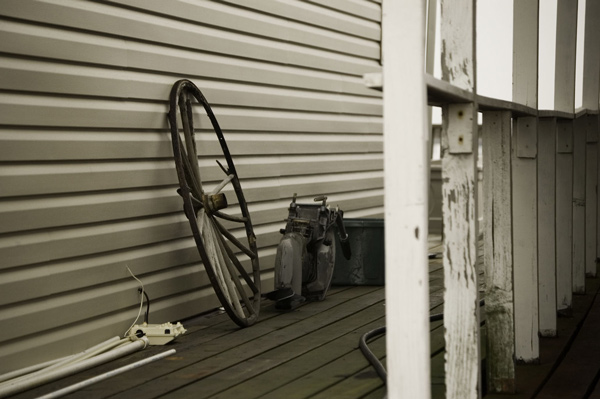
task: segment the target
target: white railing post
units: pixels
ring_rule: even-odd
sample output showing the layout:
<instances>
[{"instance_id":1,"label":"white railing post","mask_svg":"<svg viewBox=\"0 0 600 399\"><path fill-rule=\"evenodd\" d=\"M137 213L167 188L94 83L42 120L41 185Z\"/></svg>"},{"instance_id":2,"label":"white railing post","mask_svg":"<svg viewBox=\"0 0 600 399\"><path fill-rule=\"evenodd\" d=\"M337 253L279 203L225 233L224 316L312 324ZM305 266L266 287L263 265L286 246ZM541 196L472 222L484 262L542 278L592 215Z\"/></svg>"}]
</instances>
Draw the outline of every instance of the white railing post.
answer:
<instances>
[{"instance_id":1,"label":"white railing post","mask_svg":"<svg viewBox=\"0 0 600 399\"><path fill-rule=\"evenodd\" d=\"M585 230L586 221L585 218L586 206L585 202L586 158L586 118L582 116L575 119L573 125L573 200L572 204L573 216L573 245L572 288L574 294L585 294L585 244L586 243Z\"/></svg>"},{"instance_id":2,"label":"white railing post","mask_svg":"<svg viewBox=\"0 0 600 399\"><path fill-rule=\"evenodd\" d=\"M600 73L600 51L597 50L600 48L600 29L598 29L598 23L600 20L600 1L586 1L585 22L584 52L583 69L582 107L591 110L599 110Z\"/></svg>"},{"instance_id":3,"label":"white railing post","mask_svg":"<svg viewBox=\"0 0 600 399\"><path fill-rule=\"evenodd\" d=\"M477 258L478 236L477 187L477 163L478 143L477 106L473 103L449 104L443 106L442 170L443 186L443 212L445 245L444 258L444 294L445 314L444 321L446 348L445 358L446 398L464 399L481 397L478 288ZM476 92L475 60L475 2L471 0L442 0L441 5L441 17L442 65L443 79L460 88L472 92Z\"/></svg>"},{"instance_id":4,"label":"white railing post","mask_svg":"<svg viewBox=\"0 0 600 399\"><path fill-rule=\"evenodd\" d=\"M586 167L586 274L596 277L596 260L600 251L600 236L598 232L600 216L600 204L597 193L598 183L598 115L588 115ZM586 109L597 112L599 108L600 74L600 29L598 29L598 21L600 21L600 1L586 1L584 50L582 107Z\"/></svg>"},{"instance_id":5,"label":"white railing post","mask_svg":"<svg viewBox=\"0 0 600 399\"><path fill-rule=\"evenodd\" d=\"M557 204L557 218L571 224L572 232L569 243L565 239L567 234L560 229L567 228L566 224L561 225L557 224L557 234L562 236L556 245L565 245L557 248L557 253L560 257L557 266L557 280L558 310L570 314L572 299L572 292L566 293L567 289L572 291L581 285L576 271L583 268L585 244L585 213L583 205L585 198L584 178L581 178L581 168L585 163L581 164L581 156L585 157L585 146L577 132L577 121L564 121L559 124L558 133L564 135L558 139L565 139L562 148L557 148L561 162L571 159L571 165L572 176L565 176L566 171L557 171L557 196L562 194L566 191L572 191L568 206L566 203ZM575 94L575 75L577 31L577 17L578 1L558 1L557 6L556 51L555 72L555 85L554 108L558 111L574 114ZM567 286L568 279L571 283L571 287ZM566 145L570 139L570 148ZM568 183L573 185L567 188ZM561 156L561 151L566 156Z\"/></svg>"},{"instance_id":6,"label":"white railing post","mask_svg":"<svg viewBox=\"0 0 600 399\"><path fill-rule=\"evenodd\" d=\"M429 173L428 118L425 78L425 1L402 2L396 1L383 1L383 48L384 116L385 226L385 247L393 249L385 252L386 298L387 394L389 398L429 398L431 394L430 373L428 257L427 253L428 219L428 177Z\"/></svg>"},{"instance_id":7,"label":"white railing post","mask_svg":"<svg viewBox=\"0 0 600 399\"><path fill-rule=\"evenodd\" d=\"M573 121L566 119L558 119L557 128L557 155L556 208L557 220L556 224L557 244L557 311L564 315L570 315L572 310L573 228L573 144ZM576 18L577 2L559 2L557 13L557 27L555 73L555 92L554 101L556 110L573 113L574 107L576 28L574 18Z\"/></svg>"},{"instance_id":8,"label":"white railing post","mask_svg":"<svg viewBox=\"0 0 600 399\"><path fill-rule=\"evenodd\" d=\"M586 238L585 249L585 259L586 275L596 277L596 263L597 253L596 249L597 239L597 197L598 175L598 115L586 115L586 171L585 194L586 207L585 210L585 234Z\"/></svg>"},{"instance_id":9,"label":"white railing post","mask_svg":"<svg viewBox=\"0 0 600 399\"><path fill-rule=\"evenodd\" d=\"M557 119L556 162L556 260L557 300L557 311L561 314L567 316L571 314L572 308L572 244L573 230L572 226L573 220L572 210L573 188L573 120Z\"/></svg>"},{"instance_id":10,"label":"white railing post","mask_svg":"<svg viewBox=\"0 0 600 399\"><path fill-rule=\"evenodd\" d=\"M483 115L483 174L484 258L486 287L485 298L487 333L486 357L488 382L488 393L515 393L515 365L513 281L511 197L511 128L512 120L510 111L485 111Z\"/></svg>"},{"instance_id":11,"label":"white railing post","mask_svg":"<svg viewBox=\"0 0 600 399\"><path fill-rule=\"evenodd\" d=\"M543 117L539 119L538 132L538 167L537 173L538 181L538 258L539 290L539 327L540 335L544 337L552 337L557 335L556 274L556 117Z\"/></svg>"},{"instance_id":12,"label":"white railing post","mask_svg":"<svg viewBox=\"0 0 600 399\"><path fill-rule=\"evenodd\" d=\"M533 188L537 187L537 117L520 117L515 119L513 134L512 178L513 182L513 240L515 323L515 354L518 361L534 363L539 361L538 284L537 241L537 191ZM538 19L539 7L538 0L520 0L514 2L513 69L513 101L532 107L537 109L538 59Z\"/></svg>"}]
</instances>

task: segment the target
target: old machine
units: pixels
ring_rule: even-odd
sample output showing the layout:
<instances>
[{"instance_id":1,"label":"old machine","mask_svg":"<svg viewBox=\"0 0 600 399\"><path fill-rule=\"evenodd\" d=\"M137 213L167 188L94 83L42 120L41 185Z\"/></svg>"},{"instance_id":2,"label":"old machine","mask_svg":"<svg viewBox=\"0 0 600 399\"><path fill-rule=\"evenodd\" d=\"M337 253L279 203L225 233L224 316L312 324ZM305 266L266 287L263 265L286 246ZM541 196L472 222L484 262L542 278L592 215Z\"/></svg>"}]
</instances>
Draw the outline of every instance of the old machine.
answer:
<instances>
[{"instance_id":1,"label":"old machine","mask_svg":"<svg viewBox=\"0 0 600 399\"><path fill-rule=\"evenodd\" d=\"M275 290L268 294L268 298L276 301L276 308L284 310L293 309L305 301L319 301L324 299L331 282L336 256L335 235L334 231L337 229L343 254L346 259L350 259L351 253L350 245L343 221L343 211L338 208L332 209L327 205L327 196L319 196L314 199L315 203L297 203L295 193L288 209L288 215L285 228L280 230L283 235L277 249L275 264Z\"/></svg>"}]
</instances>

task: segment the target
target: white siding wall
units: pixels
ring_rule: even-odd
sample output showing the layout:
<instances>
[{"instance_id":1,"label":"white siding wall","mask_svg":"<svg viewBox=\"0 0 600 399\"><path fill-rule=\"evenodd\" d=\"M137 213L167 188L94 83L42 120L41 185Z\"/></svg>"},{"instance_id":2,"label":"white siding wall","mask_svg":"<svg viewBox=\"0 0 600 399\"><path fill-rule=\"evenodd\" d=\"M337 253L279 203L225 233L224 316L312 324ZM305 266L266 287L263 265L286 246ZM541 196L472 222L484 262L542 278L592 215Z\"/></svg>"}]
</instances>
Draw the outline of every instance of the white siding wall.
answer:
<instances>
[{"instance_id":1,"label":"white siding wall","mask_svg":"<svg viewBox=\"0 0 600 399\"><path fill-rule=\"evenodd\" d=\"M376 1L275 1L257 0L199 1L128 0L99 2L66 0L54 1L4 0L0 7L0 323L0 373L80 350L113 336L123 334L138 313L137 283L128 274L126 265L142 280L152 301L150 322L175 321L219 306L200 263L176 190L176 178L166 118L168 95L172 84L181 77L193 80L212 104L235 161L252 216L259 245L264 290L270 290L275 249L290 198L295 191L304 201L323 193L347 212L345 217L383 217L382 95L363 86L362 74L380 71L380 4ZM200 118L200 141L207 154L203 181L218 180L214 160L220 155L206 118Z\"/></svg>"}]
</instances>

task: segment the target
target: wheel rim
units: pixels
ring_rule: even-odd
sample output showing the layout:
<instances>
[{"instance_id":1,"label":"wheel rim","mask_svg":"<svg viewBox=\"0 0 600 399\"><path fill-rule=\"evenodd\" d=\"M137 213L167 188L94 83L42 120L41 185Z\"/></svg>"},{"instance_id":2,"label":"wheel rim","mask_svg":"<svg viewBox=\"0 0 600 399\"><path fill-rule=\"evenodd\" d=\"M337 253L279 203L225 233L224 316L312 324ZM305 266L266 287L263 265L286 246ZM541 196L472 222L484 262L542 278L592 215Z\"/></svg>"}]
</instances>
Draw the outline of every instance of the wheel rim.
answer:
<instances>
[{"instance_id":1,"label":"wheel rim","mask_svg":"<svg viewBox=\"0 0 600 399\"><path fill-rule=\"evenodd\" d=\"M178 191L183 200L184 212L189 221L193 236L205 269L210 281L221 304L232 320L241 327L249 326L256 322L259 313L261 296L260 275L256 240L247 206L235 167L217 120L210 106L201 92L191 81L185 79L176 82L171 89L168 118L170 126L175 163L180 187ZM226 162L226 167L217 162L226 177L208 193L204 191L200 173L193 121L193 99L201 104L210 120ZM236 195L239 215L223 212L228 206L222 190L231 185ZM244 226L245 239L240 240L229 230L231 225L238 228ZM252 270L248 272L243 266L242 258L248 259ZM181 132L179 126L181 120Z\"/></svg>"}]
</instances>

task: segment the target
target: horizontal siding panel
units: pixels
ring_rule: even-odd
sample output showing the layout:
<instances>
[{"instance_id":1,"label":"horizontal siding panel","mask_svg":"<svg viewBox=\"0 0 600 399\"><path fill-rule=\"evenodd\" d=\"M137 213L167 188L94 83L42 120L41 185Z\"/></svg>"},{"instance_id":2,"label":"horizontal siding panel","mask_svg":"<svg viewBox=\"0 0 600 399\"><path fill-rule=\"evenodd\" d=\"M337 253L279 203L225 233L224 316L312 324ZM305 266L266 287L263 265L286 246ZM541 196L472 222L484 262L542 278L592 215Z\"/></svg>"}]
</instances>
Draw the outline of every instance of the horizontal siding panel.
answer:
<instances>
[{"instance_id":1,"label":"horizontal siding panel","mask_svg":"<svg viewBox=\"0 0 600 399\"><path fill-rule=\"evenodd\" d=\"M359 94L372 97L381 97L381 93L365 87L361 76L340 75L334 72L312 70L289 65L268 64L246 59L235 59L222 55L201 53L179 48L171 48L149 43L133 43L110 37L100 37L80 32L67 32L53 27L39 26L32 27L25 24L0 18L0 33L4 39L0 43L0 50L8 54L98 65L113 68L127 68L152 71L187 77L202 76L207 78L245 81L272 86L289 86L324 91Z\"/></svg>"},{"instance_id":2,"label":"horizontal siding panel","mask_svg":"<svg viewBox=\"0 0 600 399\"><path fill-rule=\"evenodd\" d=\"M153 162L136 162L84 164L26 165L16 165L4 166L0 171L0 184L3 188L0 194L6 197L32 195L85 192L93 192L101 190L114 190L156 186L173 185L177 183L176 173L173 161L164 160Z\"/></svg>"},{"instance_id":3,"label":"horizontal siding panel","mask_svg":"<svg viewBox=\"0 0 600 399\"><path fill-rule=\"evenodd\" d=\"M378 62L370 60L294 44L265 39L161 17L149 14L143 14L122 8L116 12L113 6L99 3L66 0L58 4L35 3L32 7L23 7L24 0L5 2L0 10L0 15L32 21L39 21L87 31L108 32L114 35L131 40L148 41L170 46L184 47L198 51L214 53L226 53L231 56L275 63L292 64L313 69L330 70L348 74L359 75L367 71L374 72L379 68Z\"/></svg>"},{"instance_id":4,"label":"horizontal siding panel","mask_svg":"<svg viewBox=\"0 0 600 399\"><path fill-rule=\"evenodd\" d=\"M363 209L352 212L348 214L348 218L365 218L384 219L385 214L383 205L382 207L371 208Z\"/></svg>"},{"instance_id":5,"label":"horizontal siding panel","mask_svg":"<svg viewBox=\"0 0 600 399\"><path fill-rule=\"evenodd\" d=\"M189 228L184 220L186 218L182 215L170 215L149 219L129 221L69 229L59 229L26 234L16 234L0 237L0 256L3 260L0 269L45 262L72 257L88 255L117 250L125 248L189 236Z\"/></svg>"},{"instance_id":6,"label":"horizontal siding panel","mask_svg":"<svg viewBox=\"0 0 600 399\"><path fill-rule=\"evenodd\" d=\"M310 178L303 177L261 181L260 183L251 181L244 182L243 186L246 199L251 202L258 201L263 201L275 198L283 199L292 197L293 193L298 193L299 196L314 197L326 193L333 194L366 190L377 189L383 187L383 174L380 170L376 172L363 172L344 175L340 174L328 175Z\"/></svg>"},{"instance_id":7,"label":"horizontal siding panel","mask_svg":"<svg viewBox=\"0 0 600 399\"><path fill-rule=\"evenodd\" d=\"M115 101L95 99L70 98L2 93L0 97L0 112L3 116L2 121L4 125L16 125L27 120L27 126L61 126L77 128L83 127L116 129L121 128L144 129L168 129L165 115L169 107L165 104L144 103L129 101ZM373 116L305 113L300 112L213 107L213 111L217 117L220 125L229 130L288 131L294 132L355 133L364 133L382 134L382 117ZM194 124L200 129L213 128L205 114L194 113Z\"/></svg>"},{"instance_id":8,"label":"horizontal siding panel","mask_svg":"<svg viewBox=\"0 0 600 399\"><path fill-rule=\"evenodd\" d=\"M350 214L354 211L368 208L383 207L383 189L373 189L371 190L366 190L339 194L329 195L325 193L328 197L328 201L331 206L337 206L344 211L344 218L348 218Z\"/></svg>"},{"instance_id":9,"label":"horizontal siding panel","mask_svg":"<svg viewBox=\"0 0 600 399\"><path fill-rule=\"evenodd\" d=\"M0 86L6 89L35 93L75 94L92 97L106 97L167 102L171 88L176 78L168 76L131 71L108 70L104 68L92 67L83 67L39 61L27 62L20 60L5 59L0 67ZM193 82L199 87L211 105L226 104L230 106L337 113L346 113L370 115L381 115L382 109L381 100L376 98L310 91L286 88L260 87L253 85L234 83L216 82L208 80L197 79Z\"/></svg>"},{"instance_id":10,"label":"horizontal siding panel","mask_svg":"<svg viewBox=\"0 0 600 399\"><path fill-rule=\"evenodd\" d=\"M40 298L78 289L82 289L96 285L106 285L130 277L126 269L126 265L137 275L156 273L163 269L169 269L179 266L199 262L199 256L193 240L190 236L175 240L166 241L140 247L135 247L91 257L82 257L74 259L63 259L25 268L17 268L3 272L0 282L0 305Z\"/></svg>"},{"instance_id":11,"label":"horizontal siding panel","mask_svg":"<svg viewBox=\"0 0 600 399\"><path fill-rule=\"evenodd\" d=\"M174 186L164 189L158 189L82 195L53 197L34 197L3 201L0 210L0 233L11 233L56 227L63 227L95 223L106 221L156 216L178 212L182 211L182 200L176 193ZM283 215L275 215L275 218L269 218L273 212L270 208L264 209L258 204L249 206L252 212L252 219L254 224L267 223L280 219ZM231 208L238 202L232 190L228 189L223 191L227 197ZM213 185L209 185L206 191L210 191Z\"/></svg>"},{"instance_id":12,"label":"horizontal siding panel","mask_svg":"<svg viewBox=\"0 0 600 399\"><path fill-rule=\"evenodd\" d=\"M145 159L169 158L173 156L170 134L166 130L154 131L149 130L141 131L128 131L124 130L110 131L63 130L59 128L40 130L0 128L0 159L7 162L12 161L63 161L86 160ZM217 146L211 145L211 152L217 154Z\"/></svg>"},{"instance_id":13,"label":"horizontal siding panel","mask_svg":"<svg viewBox=\"0 0 600 399\"><path fill-rule=\"evenodd\" d=\"M150 11L204 25L216 26L259 36L273 38L273 32L277 32L275 39L304 45L315 46L337 52L342 52L367 58L380 58L380 47L378 42L347 35L346 32L333 32L326 27L316 27L293 21L287 18L280 18L248 11L240 8L233 8L225 4L208 1L193 3L178 1L165 2L160 0L119 0L113 2L135 7L141 12ZM368 13L370 17L380 18L380 8L375 5L371 6L362 2L352 4L352 11L360 18L362 12Z\"/></svg>"},{"instance_id":14,"label":"horizontal siding panel","mask_svg":"<svg viewBox=\"0 0 600 399\"><path fill-rule=\"evenodd\" d=\"M85 195L80 195L68 197L34 197L3 201L0 210L0 233L15 232L30 230L101 222L111 220L127 219L171 213L182 210L182 199L176 194L175 187L166 189L131 191Z\"/></svg>"},{"instance_id":15,"label":"horizontal siding panel","mask_svg":"<svg viewBox=\"0 0 600 399\"><path fill-rule=\"evenodd\" d=\"M0 184L3 188L0 193L0 197L17 197L29 195L54 194L76 192L129 189L137 187L149 187L172 186L178 184L173 160L79 164L7 165L0 170ZM355 155L332 155L324 157L307 156L265 159L259 164L254 158L237 158L235 162L243 187L246 179L268 178L301 175L305 176L318 174L378 170L382 163L381 154L369 154ZM201 175L208 191L223 180L224 175L213 158L201 161ZM307 163L301 166L291 160Z\"/></svg>"},{"instance_id":16,"label":"horizontal siding panel","mask_svg":"<svg viewBox=\"0 0 600 399\"><path fill-rule=\"evenodd\" d=\"M317 4L323 7L330 8L337 11L353 15L357 17L379 22L381 22L381 5L374 3L361 0L309 0L310 3Z\"/></svg>"},{"instance_id":17,"label":"horizontal siding panel","mask_svg":"<svg viewBox=\"0 0 600 399\"><path fill-rule=\"evenodd\" d=\"M332 155L319 157L311 156L288 156L280 160L280 175L285 176L291 176L300 173L304 175L314 175L328 173L357 172L375 171L383 169L383 154L345 154L343 155Z\"/></svg>"},{"instance_id":18,"label":"horizontal siding panel","mask_svg":"<svg viewBox=\"0 0 600 399\"><path fill-rule=\"evenodd\" d=\"M167 123L165 115L167 111L167 106L160 104L142 103L130 101L113 101L93 99L69 98L46 96L1 93L0 98L0 112L3 116L2 123L6 125L22 125L25 121L28 126L96 127L109 128L148 128L152 129L160 128L167 129Z\"/></svg>"},{"instance_id":19,"label":"horizontal siding panel","mask_svg":"<svg viewBox=\"0 0 600 399\"><path fill-rule=\"evenodd\" d=\"M173 157L170 134L167 130L153 131L95 131L75 130L65 131L52 129L40 130L0 128L0 160L9 161L104 160L162 158L169 158ZM269 156L287 154L338 154L382 153L382 137L373 135L348 135L317 133L312 134L290 133L231 132L225 129L224 134L229 149L236 162L239 157L258 155ZM196 133L199 151L208 156L222 156L221 148L215 141L215 133Z\"/></svg>"},{"instance_id":20,"label":"horizontal siding panel","mask_svg":"<svg viewBox=\"0 0 600 399\"><path fill-rule=\"evenodd\" d=\"M223 0L228 3L237 5L269 14L312 25L316 25L322 27L356 36L378 41L381 35L380 30L380 24L376 21L369 21L364 19L331 10L300 1L278 0L266 2L261 0Z\"/></svg>"}]
</instances>

